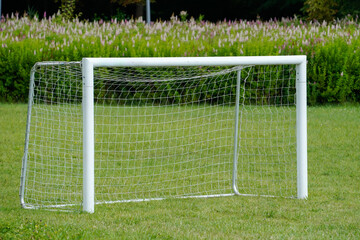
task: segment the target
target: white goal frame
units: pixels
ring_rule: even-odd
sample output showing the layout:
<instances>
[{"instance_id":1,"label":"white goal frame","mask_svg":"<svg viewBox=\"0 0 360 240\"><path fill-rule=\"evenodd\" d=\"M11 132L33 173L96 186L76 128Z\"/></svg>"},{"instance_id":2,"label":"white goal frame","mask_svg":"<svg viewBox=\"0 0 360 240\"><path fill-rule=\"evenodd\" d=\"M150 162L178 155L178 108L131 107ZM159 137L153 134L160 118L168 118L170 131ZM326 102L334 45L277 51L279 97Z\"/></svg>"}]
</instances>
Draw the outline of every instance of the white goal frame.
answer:
<instances>
[{"instance_id":1,"label":"white goal frame","mask_svg":"<svg viewBox=\"0 0 360 240\"><path fill-rule=\"evenodd\" d=\"M110 67L202 67L233 67L235 66L240 68L248 66L275 65L295 65L296 75L295 83L296 99L295 97L296 113L296 173L297 191L296 198L305 200L308 196L307 155L307 79L306 67L307 63L306 55L297 55L295 56L263 56L241 57L171 57L149 58L83 58L81 62L81 74L79 67L77 73L78 79L82 78L82 99L79 95L79 107L82 100L82 132L78 131L82 136L82 179L83 183L82 190L82 208L84 212L93 213L95 206L95 134L94 71L95 68ZM259 196L255 194L243 193L238 190L238 164L240 135L239 130L240 122L239 124L241 89L241 69L234 76L234 88L235 105L231 112L234 111L234 133L231 127L231 134L229 154L232 161L230 165L228 180L229 191L222 194L201 195L193 196L175 196L178 198L198 198L235 195L250 196ZM27 161L27 155L29 138L31 111L31 102L29 101L28 112L28 121L25 138L25 151L23 162L20 187L20 199L21 205L25 208L29 208L25 202L25 188ZM150 198L148 199L122 200L117 202L159 200L164 198ZM30 83L30 94L29 98L32 99L34 86ZM35 72L31 71L31 82L34 83ZM50 65L55 63L41 63L38 65ZM78 81L78 85L81 89L81 81ZM294 176L295 174L295 163L293 160L294 166ZM80 115L79 119L81 123Z\"/></svg>"},{"instance_id":2,"label":"white goal frame","mask_svg":"<svg viewBox=\"0 0 360 240\"><path fill-rule=\"evenodd\" d=\"M267 56L245 57L188 57L166 58L82 58L82 65L83 87L83 185L83 211L93 213L95 204L94 179L94 91L93 87L94 79L94 67L159 67L182 66L223 66L246 65L269 65L292 64L296 65L296 126L297 156L297 199L305 199L308 195L307 172L307 113L306 108L307 104L306 95L306 56L301 55L299 56ZM237 189L236 181L237 161L236 153L237 151L237 127L239 114L236 114L235 125L233 175L232 184L235 195L242 195ZM237 93L236 112L239 112L239 83L236 91Z\"/></svg>"}]
</instances>

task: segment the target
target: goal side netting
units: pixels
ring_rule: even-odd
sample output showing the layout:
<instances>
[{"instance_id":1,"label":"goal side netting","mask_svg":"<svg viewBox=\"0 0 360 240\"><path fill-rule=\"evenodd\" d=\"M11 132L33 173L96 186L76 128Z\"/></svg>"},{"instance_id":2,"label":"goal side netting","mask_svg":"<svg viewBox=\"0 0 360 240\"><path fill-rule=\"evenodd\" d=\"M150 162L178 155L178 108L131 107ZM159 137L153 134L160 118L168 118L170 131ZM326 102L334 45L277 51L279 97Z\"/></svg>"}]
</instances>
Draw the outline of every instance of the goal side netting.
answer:
<instances>
[{"instance_id":1,"label":"goal side netting","mask_svg":"<svg viewBox=\"0 0 360 240\"><path fill-rule=\"evenodd\" d=\"M118 67L93 67L94 139L94 200L96 204L170 198L225 196L237 194L267 196L297 197L297 145L296 122L296 64L261 65L250 64L224 66ZM45 62L34 65L31 74L28 116L20 193L22 204L25 208L45 208L82 209L83 200L83 142L83 76L81 62Z\"/></svg>"}]
</instances>

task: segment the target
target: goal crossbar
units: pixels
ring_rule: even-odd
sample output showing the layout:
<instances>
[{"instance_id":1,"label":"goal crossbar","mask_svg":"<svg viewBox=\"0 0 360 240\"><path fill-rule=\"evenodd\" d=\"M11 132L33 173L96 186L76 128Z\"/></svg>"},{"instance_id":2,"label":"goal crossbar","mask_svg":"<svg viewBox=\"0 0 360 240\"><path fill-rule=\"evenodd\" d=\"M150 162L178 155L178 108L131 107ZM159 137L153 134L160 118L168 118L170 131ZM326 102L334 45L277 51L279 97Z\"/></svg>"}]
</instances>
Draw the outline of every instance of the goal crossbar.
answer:
<instances>
[{"instance_id":1,"label":"goal crossbar","mask_svg":"<svg viewBox=\"0 0 360 240\"><path fill-rule=\"evenodd\" d=\"M270 65L289 64L293 64L297 65L302 63L306 64L306 55L294 55L292 56L255 56L233 57L167 57L145 58L83 58L83 63L86 62L94 67L157 67L180 66L223 66L246 65Z\"/></svg>"}]
</instances>

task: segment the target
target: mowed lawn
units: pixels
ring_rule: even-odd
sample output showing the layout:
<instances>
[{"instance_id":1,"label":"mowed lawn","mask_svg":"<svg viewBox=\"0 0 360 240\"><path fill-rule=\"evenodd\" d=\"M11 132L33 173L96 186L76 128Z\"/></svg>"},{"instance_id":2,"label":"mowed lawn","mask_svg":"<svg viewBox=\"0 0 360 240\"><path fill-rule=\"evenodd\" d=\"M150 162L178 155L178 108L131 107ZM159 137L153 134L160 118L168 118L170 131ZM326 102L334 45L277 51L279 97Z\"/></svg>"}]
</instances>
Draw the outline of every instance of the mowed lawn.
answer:
<instances>
[{"instance_id":1,"label":"mowed lawn","mask_svg":"<svg viewBox=\"0 0 360 240\"><path fill-rule=\"evenodd\" d=\"M39 210L25 210L20 207L19 194L21 163L23 153L27 108L26 104L0 104L0 239L48 239L117 239L121 238L134 239L147 239L151 238L168 239L266 239L270 238L281 239L295 238L312 239L360 239L360 105L308 107L308 133L309 199L303 200L280 198L250 197L230 197L199 199L174 199L136 203L122 203L106 205L97 205L94 214Z\"/></svg>"}]
</instances>

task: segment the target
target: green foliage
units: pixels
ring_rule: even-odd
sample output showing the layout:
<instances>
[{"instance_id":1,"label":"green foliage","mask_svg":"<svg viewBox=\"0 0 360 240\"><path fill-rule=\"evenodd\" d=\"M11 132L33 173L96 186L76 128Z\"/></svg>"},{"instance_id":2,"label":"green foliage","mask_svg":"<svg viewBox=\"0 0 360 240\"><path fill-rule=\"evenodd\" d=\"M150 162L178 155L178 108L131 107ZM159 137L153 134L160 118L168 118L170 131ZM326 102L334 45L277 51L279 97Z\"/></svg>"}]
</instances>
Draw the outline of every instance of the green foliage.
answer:
<instances>
[{"instance_id":1,"label":"green foliage","mask_svg":"<svg viewBox=\"0 0 360 240\"><path fill-rule=\"evenodd\" d=\"M28 6L27 13L27 14L31 19L36 18L38 19L39 15L37 11L34 7L30 6Z\"/></svg>"},{"instance_id":2,"label":"green foliage","mask_svg":"<svg viewBox=\"0 0 360 240\"><path fill-rule=\"evenodd\" d=\"M304 9L307 14L309 20L314 20L321 21L319 22L325 21L329 22L333 20L337 10L334 8L337 7L337 3L333 0L306 0L304 4Z\"/></svg>"},{"instance_id":3,"label":"green foliage","mask_svg":"<svg viewBox=\"0 0 360 240\"><path fill-rule=\"evenodd\" d=\"M124 12L120 9L117 9L115 15L109 17L103 14L99 15L95 13L94 17L94 21L112 21L116 20L120 22L123 20L130 20L130 17Z\"/></svg>"},{"instance_id":4,"label":"green foliage","mask_svg":"<svg viewBox=\"0 0 360 240\"><path fill-rule=\"evenodd\" d=\"M204 20L205 16L203 14L199 14L198 21L200 22Z\"/></svg>"},{"instance_id":5,"label":"green foliage","mask_svg":"<svg viewBox=\"0 0 360 240\"><path fill-rule=\"evenodd\" d=\"M115 19L119 21L126 20L126 19L128 20L130 19L126 14L125 12L121 11L121 9L117 9L116 12L116 14L112 16L110 20L113 19Z\"/></svg>"},{"instance_id":6,"label":"green foliage","mask_svg":"<svg viewBox=\"0 0 360 240\"><path fill-rule=\"evenodd\" d=\"M347 44L337 40L333 42L326 47L316 49L310 65L310 63L308 72L309 86L309 96L311 104L322 103L329 103L360 102L360 82L359 75L360 59L358 54L356 54L356 50L349 49Z\"/></svg>"},{"instance_id":7,"label":"green foliage","mask_svg":"<svg viewBox=\"0 0 360 240\"><path fill-rule=\"evenodd\" d=\"M60 13L61 18L62 18L68 21L72 20L75 18L76 18L80 17L82 13L76 14L75 15L76 5L76 0L61 0Z\"/></svg>"},{"instance_id":8,"label":"green foliage","mask_svg":"<svg viewBox=\"0 0 360 240\"><path fill-rule=\"evenodd\" d=\"M126 6L132 4L145 4L146 2L146 0L110 0L110 2L112 2L120 4L124 6ZM151 3L152 1L152 3L156 1L154 0L150 0Z\"/></svg>"}]
</instances>

